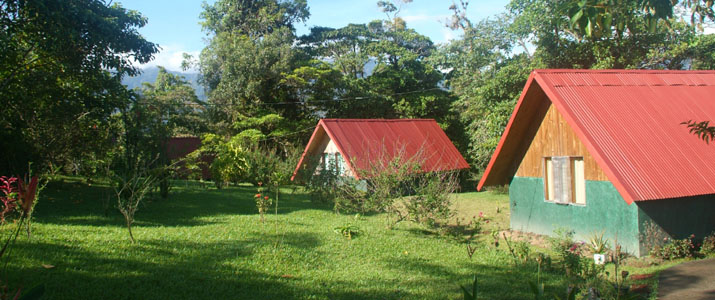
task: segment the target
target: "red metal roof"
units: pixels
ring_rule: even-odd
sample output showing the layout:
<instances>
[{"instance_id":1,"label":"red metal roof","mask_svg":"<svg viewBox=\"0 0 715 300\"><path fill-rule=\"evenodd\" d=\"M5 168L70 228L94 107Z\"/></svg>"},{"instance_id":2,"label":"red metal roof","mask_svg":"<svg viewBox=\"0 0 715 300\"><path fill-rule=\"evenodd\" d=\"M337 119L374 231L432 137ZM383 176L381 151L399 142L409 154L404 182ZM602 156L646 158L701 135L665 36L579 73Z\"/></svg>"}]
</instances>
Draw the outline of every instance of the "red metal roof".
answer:
<instances>
[{"instance_id":1,"label":"red metal roof","mask_svg":"<svg viewBox=\"0 0 715 300\"><path fill-rule=\"evenodd\" d=\"M532 123L528 127L538 126L543 116L539 116L545 103L552 103L565 118L622 196L627 202L682 197L715 193L715 149L692 134L681 122L690 120L701 121L715 121L715 71L612 70L535 70L531 75L497 148L477 189L487 185L507 183L514 174L523 155L519 139L529 143L533 137L522 123Z\"/></svg>"},{"instance_id":2,"label":"red metal roof","mask_svg":"<svg viewBox=\"0 0 715 300\"><path fill-rule=\"evenodd\" d=\"M375 162L382 163L392 161L396 156L401 155L407 159L418 159L421 163L421 169L425 172L462 169L470 168L468 164L434 119L321 119L318 124L293 174L293 178L309 156L314 155L320 142L326 134L334 142L350 169L359 179L362 171L368 170L376 166Z\"/></svg>"}]
</instances>

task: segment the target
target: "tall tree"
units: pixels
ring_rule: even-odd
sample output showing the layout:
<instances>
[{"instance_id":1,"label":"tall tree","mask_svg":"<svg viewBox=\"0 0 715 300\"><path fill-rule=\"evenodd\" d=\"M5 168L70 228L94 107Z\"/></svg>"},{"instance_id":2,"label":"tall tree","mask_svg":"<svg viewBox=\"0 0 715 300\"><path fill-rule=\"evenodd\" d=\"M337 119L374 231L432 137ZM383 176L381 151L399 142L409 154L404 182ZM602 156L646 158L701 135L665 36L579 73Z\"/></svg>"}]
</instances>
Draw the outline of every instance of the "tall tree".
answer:
<instances>
[{"instance_id":1,"label":"tall tree","mask_svg":"<svg viewBox=\"0 0 715 300\"><path fill-rule=\"evenodd\" d=\"M102 0L79 0L75 1L53 0L1 0L0 6L0 97L3 101L3 112L0 116L0 147L3 157L0 161L0 172L5 173L20 173L25 171L29 161L35 162L34 166L40 168L58 167L91 155L103 153L109 145L107 137L111 114L126 104L128 93L120 81L123 75L135 75L138 71L132 62L147 63L157 51L157 46L145 40L136 30L146 24L147 20L138 12L124 9L118 4L110 5Z\"/></svg>"},{"instance_id":2,"label":"tall tree","mask_svg":"<svg viewBox=\"0 0 715 300\"><path fill-rule=\"evenodd\" d=\"M366 24L351 24L345 27L336 29L321 27L313 27L309 35L301 37L301 47L312 57L321 59L322 63L314 67L310 75L319 74L324 76L305 77L300 74L293 74L301 79L294 82L312 85L325 82L329 92L319 94L305 93L305 101L329 117L360 118L435 118L445 127L453 117L449 110L453 98L440 86L443 76L430 59L437 49L429 38L418 33L413 29L407 28L407 24L397 14L400 8L393 2L379 1L378 5L388 16L388 20L376 20ZM411 1L399 1L404 4Z\"/></svg>"},{"instance_id":3,"label":"tall tree","mask_svg":"<svg viewBox=\"0 0 715 300\"><path fill-rule=\"evenodd\" d=\"M148 161L147 166L161 170L155 174L160 188L160 195L164 198L168 198L170 172L168 167L170 163L168 155L168 143L171 137L183 134L198 135L205 132L207 127L204 116L205 107L204 103L199 101L193 88L189 83L180 76L169 73L164 67L160 67L154 84L144 83L143 87L138 90L139 94L123 117L125 133L125 166L131 166L137 164L136 160L142 158Z\"/></svg>"},{"instance_id":4,"label":"tall tree","mask_svg":"<svg viewBox=\"0 0 715 300\"><path fill-rule=\"evenodd\" d=\"M276 113L284 117L288 127L294 127L306 114L306 110L300 105L286 105L299 102L295 89L282 83L287 75L299 66L299 62L304 59L293 45L295 38L294 23L307 20L309 14L306 0L220 0L212 4L204 3L203 22L203 29L211 37L208 46L202 51L199 64L203 82L208 91L211 117L216 130L223 135L232 135L237 133L233 128L235 123L246 118L260 117L267 114Z\"/></svg>"}]
</instances>

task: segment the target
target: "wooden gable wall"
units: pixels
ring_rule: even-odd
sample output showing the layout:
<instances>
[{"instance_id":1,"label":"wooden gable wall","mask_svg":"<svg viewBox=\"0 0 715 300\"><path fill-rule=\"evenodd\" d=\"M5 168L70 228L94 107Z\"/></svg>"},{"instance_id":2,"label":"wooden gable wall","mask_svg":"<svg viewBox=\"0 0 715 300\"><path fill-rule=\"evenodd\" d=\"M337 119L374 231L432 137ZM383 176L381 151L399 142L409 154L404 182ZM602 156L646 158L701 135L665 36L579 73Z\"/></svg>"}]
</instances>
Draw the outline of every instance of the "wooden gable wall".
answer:
<instances>
[{"instance_id":1,"label":"wooden gable wall","mask_svg":"<svg viewBox=\"0 0 715 300\"><path fill-rule=\"evenodd\" d=\"M571 127L553 105L550 105L546 114L520 165L515 175L521 177L543 177L543 157L548 156L582 156L584 161L585 180L602 181L609 181L601 168L590 154Z\"/></svg>"}]
</instances>

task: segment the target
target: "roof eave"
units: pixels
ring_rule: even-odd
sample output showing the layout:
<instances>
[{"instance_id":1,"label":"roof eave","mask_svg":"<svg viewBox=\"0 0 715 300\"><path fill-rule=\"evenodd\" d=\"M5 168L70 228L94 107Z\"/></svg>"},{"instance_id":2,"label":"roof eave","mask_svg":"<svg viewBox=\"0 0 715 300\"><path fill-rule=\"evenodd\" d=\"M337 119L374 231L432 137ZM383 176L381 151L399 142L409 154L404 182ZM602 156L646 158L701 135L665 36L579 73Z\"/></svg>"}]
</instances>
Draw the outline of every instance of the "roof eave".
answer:
<instances>
[{"instance_id":1,"label":"roof eave","mask_svg":"<svg viewBox=\"0 0 715 300\"><path fill-rule=\"evenodd\" d=\"M523 89L520 97L511 116L496 148L485 171L478 184L477 189L479 191L481 191L485 185L492 185L487 182L493 178L491 177L494 166L500 155L505 143L508 136L511 131L512 126L518 114L526 96L527 96L527 92L533 82L535 78L535 72L532 72L529 77Z\"/></svg>"}]
</instances>

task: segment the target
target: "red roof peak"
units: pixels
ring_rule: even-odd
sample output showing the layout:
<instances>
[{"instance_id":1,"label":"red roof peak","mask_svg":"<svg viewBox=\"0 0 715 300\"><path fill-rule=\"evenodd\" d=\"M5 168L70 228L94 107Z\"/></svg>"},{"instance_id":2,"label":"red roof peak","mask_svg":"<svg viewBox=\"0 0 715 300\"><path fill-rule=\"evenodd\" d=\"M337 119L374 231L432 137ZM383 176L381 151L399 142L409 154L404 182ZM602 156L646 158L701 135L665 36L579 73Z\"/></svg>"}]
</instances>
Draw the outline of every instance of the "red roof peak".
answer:
<instances>
[{"instance_id":1,"label":"red roof peak","mask_svg":"<svg viewBox=\"0 0 715 300\"><path fill-rule=\"evenodd\" d=\"M432 119L347 119L331 118L327 118L325 119L321 119L321 121L328 122L432 122L436 120Z\"/></svg>"}]
</instances>

